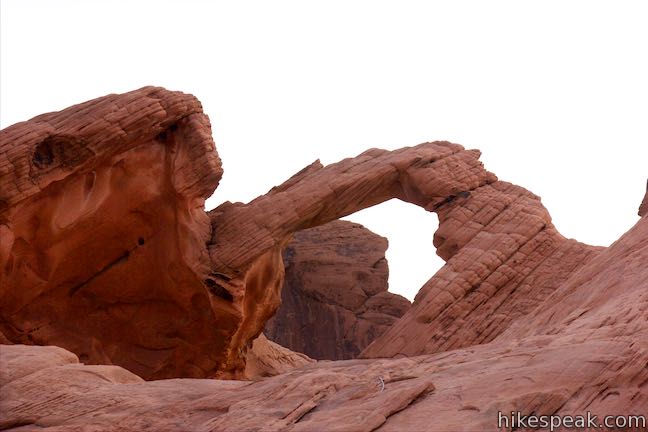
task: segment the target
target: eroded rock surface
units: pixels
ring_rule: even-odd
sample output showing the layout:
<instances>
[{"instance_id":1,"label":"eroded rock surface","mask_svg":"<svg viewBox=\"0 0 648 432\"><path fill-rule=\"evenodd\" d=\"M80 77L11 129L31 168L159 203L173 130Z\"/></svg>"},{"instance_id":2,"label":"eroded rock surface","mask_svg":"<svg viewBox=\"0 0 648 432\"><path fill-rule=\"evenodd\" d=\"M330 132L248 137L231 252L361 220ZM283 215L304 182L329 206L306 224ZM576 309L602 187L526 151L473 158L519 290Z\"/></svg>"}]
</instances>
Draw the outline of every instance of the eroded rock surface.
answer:
<instances>
[{"instance_id":1,"label":"eroded rock surface","mask_svg":"<svg viewBox=\"0 0 648 432\"><path fill-rule=\"evenodd\" d=\"M117 367L78 365L74 356L54 347L0 346L0 365L12 364L10 377L2 367L0 409L4 414L0 423L1 429L74 431L78 430L131 431L150 429L158 431L324 431L472 431L497 430L498 413L520 412L541 415L596 415L600 422L607 415L648 415L648 266L648 219L643 218L624 236L565 281L524 320L517 320L506 333L486 344L440 353L400 359L364 359L316 363L284 374L254 382L209 380L169 380L146 382ZM43 362L35 365L28 356L37 351Z\"/></svg>"},{"instance_id":2,"label":"eroded rock surface","mask_svg":"<svg viewBox=\"0 0 648 432\"><path fill-rule=\"evenodd\" d=\"M388 267L385 254L388 244L386 239L355 223L344 221L334 221L321 226L297 232L284 251L285 279L281 292L281 305L275 315L266 323L264 332L272 340L294 351L302 352L313 358L334 360L354 358L373 340L381 334L409 309L411 303L403 297L388 292Z\"/></svg>"}]
</instances>

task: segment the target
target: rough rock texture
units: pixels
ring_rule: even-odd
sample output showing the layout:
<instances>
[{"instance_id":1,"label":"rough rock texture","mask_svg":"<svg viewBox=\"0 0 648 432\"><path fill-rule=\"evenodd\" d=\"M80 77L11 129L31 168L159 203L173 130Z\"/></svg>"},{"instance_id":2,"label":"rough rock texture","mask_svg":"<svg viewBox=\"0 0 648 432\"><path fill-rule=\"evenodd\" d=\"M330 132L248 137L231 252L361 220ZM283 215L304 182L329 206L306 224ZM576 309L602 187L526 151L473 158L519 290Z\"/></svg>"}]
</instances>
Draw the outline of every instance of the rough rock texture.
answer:
<instances>
[{"instance_id":1,"label":"rough rock texture","mask_svg":"<svg viewBox=\"0 0 648 432\"><path fill-rule=\"evenodd\" d=\"M297 232L284 251L285 279L281 292L281 305L275 315L266 323L264 332L272 340L294 351L302 352L313 358L334 360L354 358L374 339L381 334L409 309L411 303L403 297L388 292L388 269L385 253L388 245L387 240L358 224L346 221L333 221L325 225Z\"/></svg>"},{"instance_id":2,"label":"rough rock texture","mask_svg":"<svg viewBox=\"0 0 648 432\"><path fill-rule=\"evenodd\" d=\"M108 366L80 366L73 356L57 347L0 346L1 413L0 428L22 430L185 431L456 431L497 430L498 412L518 411L540 415L584 415L591 411L601 422L606 415L648 415L648 265L648 218L643 218L630 231L571 276L523 320L517 320L510 329L490 343L447 352L400 359L365 359L318 363L255 382L208 380L171 380L144 382L124 369ZM42 359L39 363L31 362L32 356Z\"/></svg>"},{"instance_id":3,"label":"rough rock texture","mask_svg":"<svg viewBox=\"0 0 648 432\"><path fill-rule=\"evenodd\" d=\"M262 334L253 341L252 345L246 354L246 359L245 378L250 379L254 379L262 377L275 376L314 362L316 361L303 354L294 352L268 339Z\"/></svg>"}]
</instances>

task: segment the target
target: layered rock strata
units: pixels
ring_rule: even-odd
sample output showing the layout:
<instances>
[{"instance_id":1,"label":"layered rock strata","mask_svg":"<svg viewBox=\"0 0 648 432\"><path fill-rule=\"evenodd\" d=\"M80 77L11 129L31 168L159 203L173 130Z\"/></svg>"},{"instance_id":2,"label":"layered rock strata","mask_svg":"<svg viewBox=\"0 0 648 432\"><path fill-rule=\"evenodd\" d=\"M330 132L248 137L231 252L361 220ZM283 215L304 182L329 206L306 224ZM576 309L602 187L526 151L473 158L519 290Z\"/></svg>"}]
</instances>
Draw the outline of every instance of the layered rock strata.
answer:
<instances>
[{"instance_id":1,"label":"layered rock strata","mask_svg":"<svg viewBox=\"0 0 648 432\"><path fill-rule=\"evenodd\" d=\"M409 309L411 303L403 297L388 292L388 266L384 255L388 245L387 239L375 234L358 224L345 221L334 221L321 226L297 232L284 251L285 278L281 293L281 305L275 315L266 323L264 332L272 340L294 351L302 352L313 358L334 360L354 358L373 340L381 334Z\"/></svg>"}]
</instances>

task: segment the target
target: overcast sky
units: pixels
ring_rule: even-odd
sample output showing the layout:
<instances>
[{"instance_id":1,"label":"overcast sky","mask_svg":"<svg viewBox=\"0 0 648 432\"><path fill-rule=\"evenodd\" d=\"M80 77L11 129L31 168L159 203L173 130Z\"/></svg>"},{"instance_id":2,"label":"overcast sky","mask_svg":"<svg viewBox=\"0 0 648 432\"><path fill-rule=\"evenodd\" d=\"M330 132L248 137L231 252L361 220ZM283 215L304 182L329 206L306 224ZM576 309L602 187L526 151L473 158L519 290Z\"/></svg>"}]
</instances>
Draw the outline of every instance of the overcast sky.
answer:
<instances>
[{"instance_id":1,"label":"overcast sky","mask_svg":"<svg viewBox=\"0 0 648 432\"><path fill-rule=\"evenodd\" d=\"M59 1L3 0L0 4L0 118L2 127L102 95L156 85L197 95L212 121L214 138L226 172L208 208L226 200L248 202L318 158L326 165L373 147L393 149L434 140L447 140L482 150L482 162L501 179L514 182L540 195L562 234L595 245L609 245L637 221L637 209L646 189L648 143L648 3L644 1L360 1ZM438 218L417 207L392 200L349 217L389 239L390 290L412 299L422 284L442 265L431 243Z\"/></svg>"}]
</instances>

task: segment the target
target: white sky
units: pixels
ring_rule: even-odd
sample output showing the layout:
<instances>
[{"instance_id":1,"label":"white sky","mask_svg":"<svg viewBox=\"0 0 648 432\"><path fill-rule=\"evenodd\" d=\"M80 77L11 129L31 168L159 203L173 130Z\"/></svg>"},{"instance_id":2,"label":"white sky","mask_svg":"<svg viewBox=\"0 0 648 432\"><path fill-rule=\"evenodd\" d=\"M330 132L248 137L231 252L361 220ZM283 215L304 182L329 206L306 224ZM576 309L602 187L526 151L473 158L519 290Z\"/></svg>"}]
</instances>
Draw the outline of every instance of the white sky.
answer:
<instances>
[{"instance_id":1,"label":"white sky","mask_svg":"<svg viewBox=\"0 0 648 432\"><path fill-rule=\"evenodd\" d=\"M214 197L207 202L210 208L225 200L248 202L319 157L325 165L374 147L394 149L440 138L482 150L485 166L504 180L517 183L540 195L562 234L593 244L608 245L637 221L636 211L645 191L648 153L648 4L644 1L389 1L173 1L54 1L2 0L0 7L0 113L1 127L106 94L132 90L150 84L195 94L212 120L215 141L226 172ZM391 201L348 217L389 238L390 290L412 299L421 285L442 265L431 244L437 217L411 205Z\"/></svg>"}]
</instances>

